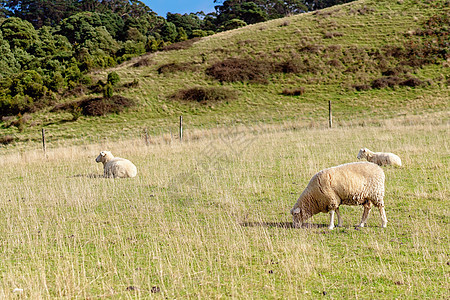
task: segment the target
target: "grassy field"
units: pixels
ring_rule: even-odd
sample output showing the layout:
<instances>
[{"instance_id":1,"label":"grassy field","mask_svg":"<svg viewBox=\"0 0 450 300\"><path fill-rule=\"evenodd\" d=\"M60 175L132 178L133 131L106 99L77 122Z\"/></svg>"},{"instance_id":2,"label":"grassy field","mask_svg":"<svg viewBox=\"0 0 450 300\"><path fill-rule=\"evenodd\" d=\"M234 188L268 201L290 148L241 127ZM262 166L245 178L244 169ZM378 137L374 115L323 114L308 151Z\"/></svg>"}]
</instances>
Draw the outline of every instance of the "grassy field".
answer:
<instances>
[{"instance_id":1,"label":"grassy field","mask_svg":"<svg viewBox=\"0 0 450 300\"><path fill-rule=\"evenodd\" d=\"M402 47L432 15L448 13L448 1L384 0L366 0L324 10L253 25L201 39L187 49L149 54L112 69L92 74L94 78L104 80L109 72L117 71L123 83L139 80L139 87L120 91L121 95L137 101L138 105L121 113L97 117L82 116L74 121L71 112L51 112L50 108L32 114L23 130L0 123L0 137L12 135L13 143L0 146L0 298L49 298L90 299L109 298L204 299L217 298L316 299L320 297L338 299L448 299L450 295L450 211L449 89L450 77L449 60L407 69L398 76L414 76L425 83L417 87L401 86L356 90L353 85L368 85L385 71L404 64L391 56L377 57L392 45ZM321 213L308 220L311 228L293 229L289 211L313 175L321 169L353 161L361 147L398 154L405 165L401 168L385 167L387 228L380 228L381 221L377 210L370 213L367 227L360 230L354 228L362 216L362 207L341 207L344 227L329 231L326 227L330 216ZM315 68L303 73L269 73L265 82L220 82L205 73L214 64L231 57L275 64L294 57ZM131 179L101 179L102 166L93 161L102 149L132 160L138 167L138 177ZM201 103L175 100L170 96L179 90L193 87L227 88L239 95L233 100ZM159 75L158 69L170 62L190 68ZM184 143L178 140L178 117L184 117ZM301 96L284 96L283 89L304 88ZM41 148L40 128L46 129L47 149L45 156ZM328 128L328 100L333 105L333 128ZM143 59L147 59L146 66L132 66ZM68 102L81 99L73 96L63 100Z\"/></svg>"},{"instance_id":2,"label":"grassy field","mask_svg":"<svg viewBox=\"0 0 450 300\"><path fill-rule=\"evenodd\" d=\"M120 114L112 114L101 117L82 116L74 121L71 112L51 112L51 107L27 116L27 123L21 131L5 122L0 124L1 135L10 135L14 141L6 147L1 145L1 153L34 147L40 142L40 129L45 127L49 139L62 145L81 144L98 141L104 138L111 139L139 138L146 128L151 135L169 134L176 131L178 116L183 115L191 129L212 128L243 123L249 126L263 122L275 124L294 120L309 124L326 120L328 101L333 101L333 111L337 125L369 119L377 120L395 117L399 115L418 115L448 110L450 89L450 63L442 58L434 63L418 66L408 66L415 57L395 57L391 52L396 47L413 51L406 46L409 41L415 46L422 37L414 35L432 16L448 14L449 10L446 0L432 1L420 0L384 1L364 0L326 9L322 11L292 16L217 34L203 38L186 49L148 54L134 59L115 68L96 72L92 74L94 84L97 80L106 80L107 74L113 71L120 75L122 85L136 80L140 86L114 92L136 101L138 105ZM221 82L206 74L206 70L215 64L229 58L236 58L271 65L284 62L293 62L295 67L307 69L303 71L264 74L266 82ZM227 88L239 96L231 101L213 101L202 103L172 100L171 96L178 91L195 87L212 88ZM383 76L382 72L395 71L397 67L403 70L399 77L411 76L425 82L417 87L401 86L356 91L353 85L370 85L373 80ZM282 94L285 89L294 89L302 87L305 93L297 97ZM158 70L168 64L187 68L159 74ZM67 102L85 98L90 95L62 99ZM144 60L146 64L137 67L133 65Z\"/></svg>"},{"instance_id":3,"label":"grassy field","mask_svg":"<svg viewBox=\"0 0 450 300\"><path fill-rule=\"evenodd\" d=\"M306 128L293 122L207 129L188 132L184 144L164 136L153 137L148 146L143 139L98 142L78 146L49 148L45 159L41 150L29 150L1 156L0 225L0 298L148 298L165 299L198 298L204 299L219 298L314 299L321 297L337 299L445 299L449 297L450 251L449 231L450 165L448 112L381 120L376 124L350 124L333 129L317 126ZM341 207L345 227L329 231L326 227L329 216L321 213L308 220L311 229L292 229L289 211L313 174L324 168L354 161L360 147L394 152L403 159L404 168L385 167L387 228L381 229L378 210L371 211L366 229L354 230L363 212L361 207ZM131 179L101 179L102 167L94 161L100 149L110 149L114 154L131 159L138 166L138 177Z\"/></svg>"}]
</instances>

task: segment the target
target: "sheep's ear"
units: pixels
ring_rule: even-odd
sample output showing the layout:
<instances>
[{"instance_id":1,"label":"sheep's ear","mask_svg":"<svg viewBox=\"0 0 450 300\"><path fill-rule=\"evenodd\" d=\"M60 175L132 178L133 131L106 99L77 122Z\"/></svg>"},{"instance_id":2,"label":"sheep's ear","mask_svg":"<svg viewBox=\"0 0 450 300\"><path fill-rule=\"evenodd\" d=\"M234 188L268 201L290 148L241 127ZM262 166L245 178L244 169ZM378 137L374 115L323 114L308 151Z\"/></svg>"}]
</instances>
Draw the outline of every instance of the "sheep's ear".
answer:
<instances>
[{"instance_id":1,"label":"sheep's ear","mask_svg":"<svg viewBox=\"0 0 450 300\"><path fill-rule=\"evenodd\" d=\"M103 157L107 154L103 151L100 152L101 156L103 156Z\"/></svg>"},{"instance_id":2,"label":"sheep's ear","mask_svg":"<svg viewBox=\"0 0 450 300\"><path fill-rule=\"evenodd\" d=\"M292 214L299 214L300 212L300 208L298 207L296 208L293 210L292 209Z\"/></svg>"}]
</instances>

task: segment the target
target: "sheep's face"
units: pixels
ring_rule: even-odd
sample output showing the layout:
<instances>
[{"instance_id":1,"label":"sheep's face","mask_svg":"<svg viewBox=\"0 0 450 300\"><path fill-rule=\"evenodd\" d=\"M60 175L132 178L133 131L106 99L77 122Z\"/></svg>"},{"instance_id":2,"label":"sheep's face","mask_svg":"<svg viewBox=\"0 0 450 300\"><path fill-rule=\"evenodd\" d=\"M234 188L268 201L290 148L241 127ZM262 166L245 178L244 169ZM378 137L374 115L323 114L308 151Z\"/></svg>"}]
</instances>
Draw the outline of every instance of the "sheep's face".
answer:
<instances>
[{"instance_id":1,"label":"sheep's face","mask_svg":"<svg viewBox=\"0 0 450 300\"><path fill-rule=\"evenodd\" d=\"M303 222L301 211L302 210L298 207L293 207L295 208L291 209L291 213L293 217L293 224L294 228L299 228L302 226Z\"/></svg>"},{"instance_id":2,"label":"sheep's face","mask_svg":"<svg viewBox=\"0 0 450 300\"><path fill-rule=\"evenodd\" d=\"M357 156L357 159L361 159L366 156L366 148L361 148Z\"/></svg>"},{"instance_id":3,"label":"sheep's face","mask_svg":"<svg viewBox=\"0 0 450 300\"><path fill-rule=\"evenodd\" d=\"M104 163L109 155L112 154L108 151L101 151L97 158L96 157L96 162L99 163L101 162Z\"/></svg>"}]
</instances>

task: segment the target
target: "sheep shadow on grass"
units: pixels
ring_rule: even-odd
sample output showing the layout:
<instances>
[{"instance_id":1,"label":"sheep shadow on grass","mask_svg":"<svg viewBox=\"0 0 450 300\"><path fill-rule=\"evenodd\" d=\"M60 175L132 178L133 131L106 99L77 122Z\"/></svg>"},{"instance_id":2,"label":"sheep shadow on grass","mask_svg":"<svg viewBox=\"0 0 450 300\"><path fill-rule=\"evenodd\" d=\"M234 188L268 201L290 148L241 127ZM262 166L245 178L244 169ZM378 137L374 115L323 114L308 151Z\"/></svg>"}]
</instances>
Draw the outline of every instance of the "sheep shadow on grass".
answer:
<instances>
[{"instance_id":1,"label":"sheep shadow on grass","mask_svg":"<svg viewBox=\"0 0 450 300\"><path fill-rule=\"evenodd\" d=\"M243 222L239 224L244 227L262 227L279 228L294 229L293 223L291 222ZM304 223L301 228L304 229L325 228L329 226L326 224L318 224Z\"/></svg>"},{"instance_id":2,"label":"sheep shadow on grass","mask_svg":"<svg viewBox=\"0 0 450 300\"><path fill-rule=\"evenodd\" d=\"M295 228L292 222L241 222L240 225L244 227L261 227L274 228L297 229L319 229L328 228L328 224L306 223L302 224L301 228ZM335 227L335 232L348 233L347 229L354 229L360 232L361 228L356 225L354 226L347 226ZM329 230L324 231L320 231L315 233L322 234L331 233L331 231ZM364 227L370 227L369 225Z\"/></svg>"},{"instance_id":3,"label":"sheep shadow on grass","mask_svg":"<svg viewBox=\"0 0 450 300\"><path fill-rule=\"evenodd\" d=\"M243 222L239 224L244 227L267 227L286 228L294 228L292 222Z\"/></svg>"},{"instance_id":4,"label":"sheep shadow on grass","mask_svg":"<svg viewBox=\"0 0 450 300\"><path fill-rule=\"evenodd\" d=\"M105 178L103 174L76 174L78 175L69 176L69 178L85 177L88 178Z\"/></svg>"}]
</instances>

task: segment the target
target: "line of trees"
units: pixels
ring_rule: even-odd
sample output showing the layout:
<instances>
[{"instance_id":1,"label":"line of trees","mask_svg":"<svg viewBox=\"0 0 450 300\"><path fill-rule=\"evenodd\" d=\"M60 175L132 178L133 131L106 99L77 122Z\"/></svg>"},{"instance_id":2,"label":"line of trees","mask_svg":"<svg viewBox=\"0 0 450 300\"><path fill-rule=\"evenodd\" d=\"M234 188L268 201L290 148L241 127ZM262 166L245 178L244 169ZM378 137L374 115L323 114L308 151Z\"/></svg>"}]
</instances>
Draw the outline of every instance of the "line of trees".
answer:
<instances>
[{"instance_id":1,"label":"line of trees","mask_svg":"<svg viewBox=\"0 0 450 300\"><path fill-rule=\"evenodd\" d=\"M256 0L252 1L232 0L216 1L215 12L206 14L202 12L186 14L167 13L166 18L159 16L140 0L43 0L37 1L23 0L1 1L0 0L0 116L22 113L43 107L58 100L63 91L73 88L81 84L90 84L90 77L86 75L91 70L111 67L132 57L159 50L169 44L196 37L200 37L246 25L351 1L339 0L316 0L312 1L296 0Z\"/></svg>"}]
</instances>

